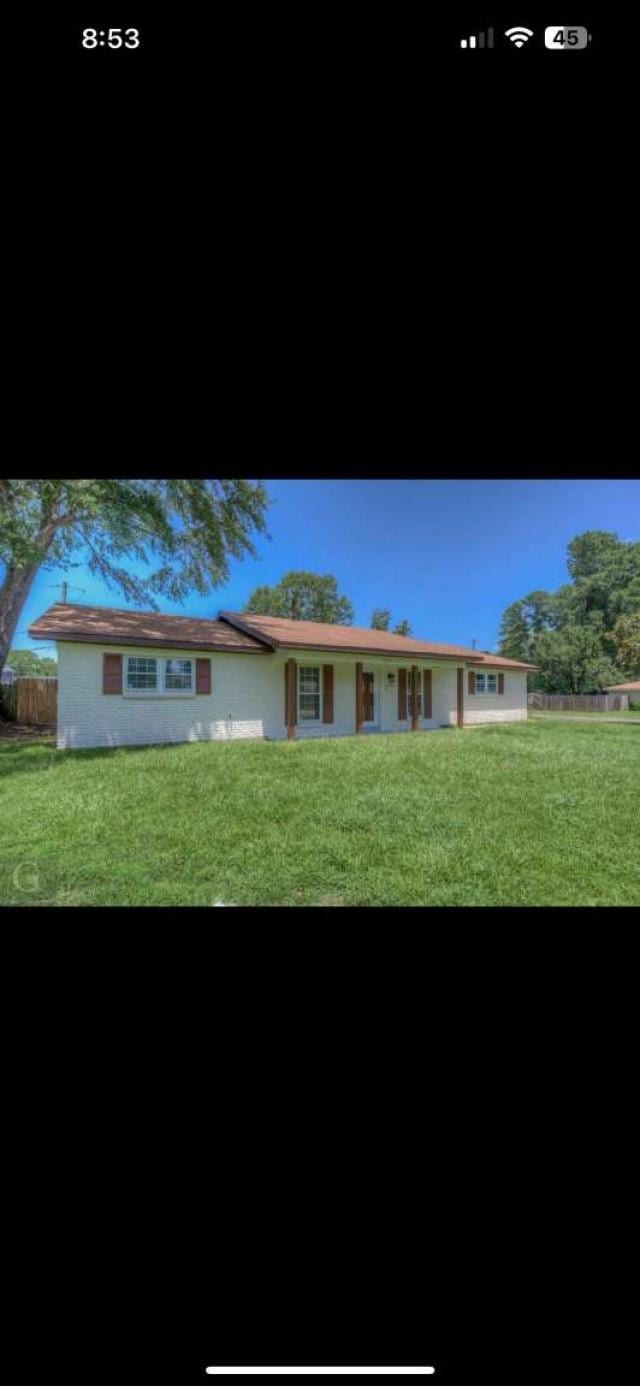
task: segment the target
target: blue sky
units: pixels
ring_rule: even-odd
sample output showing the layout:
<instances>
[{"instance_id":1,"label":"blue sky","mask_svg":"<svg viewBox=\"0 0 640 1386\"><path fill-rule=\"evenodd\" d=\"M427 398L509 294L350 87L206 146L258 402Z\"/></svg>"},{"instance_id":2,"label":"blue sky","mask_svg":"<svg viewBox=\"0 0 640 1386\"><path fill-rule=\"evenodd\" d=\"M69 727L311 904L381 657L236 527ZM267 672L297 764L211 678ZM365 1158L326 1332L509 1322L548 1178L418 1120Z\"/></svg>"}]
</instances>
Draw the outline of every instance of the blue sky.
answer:
<instances>
[{"instance_id":1,"label":"blue sky","mask_svg":"<svg viewBox=\"0 0 640 1386\"><path fill-rule=\"evenodd\" d=\"M256 560L231 561L229 583L204 598L196 595L181 607L162 598L159 609L200 616L216 615L220 609L240 610L254 585L277 582L285 571L299 568L336 575L340 591L354 603L354 624L369 626L373 607L390 607L393 621L408 618L415 636L468 645L475 637L479 649L495 649L502 610L511 602L534 588L553 589L566 580L566 544L577 534L588 529L610 529L626 540L640 540L640 482L627 480L358 481L280 480L265 483L271 503L267 516L270 539L259 537ZM81 567L64 571L40 571L19 622L14 648L39 647L43 653L55 653L27 637L25 628L62 594L53 585L68 577L70 601L125 607L128 603Z\"/></svg>"}]
</instances>

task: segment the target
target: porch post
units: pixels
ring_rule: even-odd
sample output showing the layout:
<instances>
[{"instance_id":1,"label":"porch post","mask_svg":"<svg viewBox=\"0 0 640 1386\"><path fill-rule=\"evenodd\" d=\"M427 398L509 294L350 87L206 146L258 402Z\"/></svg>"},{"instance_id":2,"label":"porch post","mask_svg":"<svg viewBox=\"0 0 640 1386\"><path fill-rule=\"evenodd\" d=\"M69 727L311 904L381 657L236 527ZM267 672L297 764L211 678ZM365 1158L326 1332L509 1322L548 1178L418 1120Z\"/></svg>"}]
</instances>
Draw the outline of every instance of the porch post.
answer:
<instances>
[{"instance_id":1,"label":"porch post","mask_svg":"<svg viewBox=\"0 0 640 1386\"><path fill-rule=\"evenodd\" d=\"M287 688L287 739L295 739L296 731L296 663L295 659L289 659L286 666Z\"/></svg>"},{"instance_id":2,"label":"porch post","mask_svg":"<svg viewBox=\"0 0 640 1386\"><path fill-rule=\"evenodd\" d=\"M417 666L412 666L411 689L411 727L412 731L419 731L418 703L418 682L419 672Z\"/></svg>"},{"instance_id":3,"label":"porch post","mask_svg":"<svg viewBox=\"0 0 640 1386\"><path fill-rule=\"evenodd\" d=\"M357 734L362 731L363 715L363 679L362 675L363 669L363 663L357 662L355 666L355 697L356 701L355 712L355 729Z\"/></svg>"},{"instance_id":4,"label":"porch post","mask_svg":"<svg viewBox=\"0 0 640 1386\"><path fill-rule=\"evenodd\" d=\"M464 707L463 703L464 693L464 672L462 668L457 668L457 724L460 728L464 725Z\"/></svg>"}]
</instances>

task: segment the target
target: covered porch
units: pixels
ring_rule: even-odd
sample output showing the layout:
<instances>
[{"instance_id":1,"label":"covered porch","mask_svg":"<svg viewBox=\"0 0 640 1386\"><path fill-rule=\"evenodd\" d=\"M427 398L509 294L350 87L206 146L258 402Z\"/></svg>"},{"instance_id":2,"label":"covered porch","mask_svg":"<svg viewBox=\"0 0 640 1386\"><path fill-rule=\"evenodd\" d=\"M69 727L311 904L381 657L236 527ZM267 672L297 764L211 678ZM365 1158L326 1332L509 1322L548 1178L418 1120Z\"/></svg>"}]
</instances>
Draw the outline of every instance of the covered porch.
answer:
<instances>
[{"instance_id":1,"label":"covered porch","mask_svg":"<svg viewBox=\"0 0 640 1386\"><path fill-rule=\"evenodd\" d=\"M284 662L286 735L289 739L327 735L375 734L408 731L430 730L449 725L464 725L464 667L451 661L426 660L409 664L393 658L376 657L357 659L339 654L329 656L313 651L303 657L298 650L295 657L289 656Z\"/></svg>"}]
</instances>

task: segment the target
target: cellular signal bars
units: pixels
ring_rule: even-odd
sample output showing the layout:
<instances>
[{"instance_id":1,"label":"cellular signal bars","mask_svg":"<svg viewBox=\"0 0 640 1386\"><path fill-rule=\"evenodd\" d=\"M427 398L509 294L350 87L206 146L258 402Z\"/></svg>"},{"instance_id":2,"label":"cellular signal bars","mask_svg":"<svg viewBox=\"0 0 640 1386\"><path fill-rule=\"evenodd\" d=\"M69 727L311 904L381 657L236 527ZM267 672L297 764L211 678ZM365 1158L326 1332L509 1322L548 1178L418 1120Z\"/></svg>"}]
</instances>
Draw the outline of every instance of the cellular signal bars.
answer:
<instances>
[{"instance_id":1,"label":"cellular signal bars","mask_svg":"<svg viewBox=\"0 0 640 1386\"><path fill-rule=\"evenodd\" d=\"M460 48L485 48L483 47L493 48L494 44L494 30L491 26L486 32L480 31L477 36L472 34L467 38L460 39Z\"/></svg>"}]
</instances>

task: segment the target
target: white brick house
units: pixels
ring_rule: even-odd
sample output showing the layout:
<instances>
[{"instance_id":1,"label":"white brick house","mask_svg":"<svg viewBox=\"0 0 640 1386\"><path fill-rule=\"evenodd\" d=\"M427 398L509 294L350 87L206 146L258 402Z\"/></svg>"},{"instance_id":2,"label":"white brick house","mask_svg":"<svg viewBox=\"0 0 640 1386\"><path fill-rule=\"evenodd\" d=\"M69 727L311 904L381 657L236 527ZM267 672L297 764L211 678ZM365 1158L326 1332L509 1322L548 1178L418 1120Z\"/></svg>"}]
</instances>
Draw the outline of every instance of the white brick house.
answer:
<instances>
[{"instance_id":1,"label":"white brick house","mask_svg":"<svg viewBox=\"0 0 640 1386\"><path fill-rule=\"evenodd\" d=\"M495 721L527 720L527 672L532 666L456 646L412 639L377 630L227 613L215 621L57 602L30 627L30 636L56 640L58 653L58 748L65 749L256 737L270 739L340 736L371 732L398 732Z\"/></svg>"}]
</instances>

